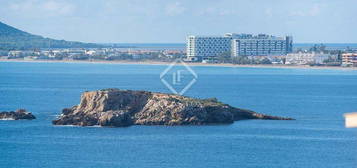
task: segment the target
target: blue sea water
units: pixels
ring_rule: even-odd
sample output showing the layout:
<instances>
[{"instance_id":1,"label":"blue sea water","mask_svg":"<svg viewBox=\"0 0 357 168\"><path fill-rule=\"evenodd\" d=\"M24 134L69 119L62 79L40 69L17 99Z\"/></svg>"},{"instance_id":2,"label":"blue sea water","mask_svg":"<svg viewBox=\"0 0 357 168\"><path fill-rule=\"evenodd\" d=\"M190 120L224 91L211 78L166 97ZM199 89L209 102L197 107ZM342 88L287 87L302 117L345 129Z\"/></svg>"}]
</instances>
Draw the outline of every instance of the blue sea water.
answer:
<instances>
[{"instance_id":1,"label":"blue sea water","mask_svg":"<svg viewBox=\"0 0 357 168\"><path fill-rule=\"evenodd\" d=\"M134 126L122 128L52 126L51 122L62 109L79 103L80 95L83 91L107 88L114 88L170 92L160 79L160 73L166 69L167 65L140 65L73 63L0 62L0 111L14 110L20 108L25 108L34 113L38 119L31 121L0 121L0 166L5 168L18 167L36 168L43 167L59 168L67 167L160 168L158 167L185 168L189 167L208 168L262 167L266 168L287 167L318 168L357 167L357 129L344 128L343 113L357 111L357 71L342 70L294 69L214 67L196 66L191 68L198 74L197 82L184 95L200 98L216 97L223 102L239 107L250 109L262 113L296 118L296 121L279 121L257 120L238 121L230 125L190 126Z\"/></svg>"}]
</instances>

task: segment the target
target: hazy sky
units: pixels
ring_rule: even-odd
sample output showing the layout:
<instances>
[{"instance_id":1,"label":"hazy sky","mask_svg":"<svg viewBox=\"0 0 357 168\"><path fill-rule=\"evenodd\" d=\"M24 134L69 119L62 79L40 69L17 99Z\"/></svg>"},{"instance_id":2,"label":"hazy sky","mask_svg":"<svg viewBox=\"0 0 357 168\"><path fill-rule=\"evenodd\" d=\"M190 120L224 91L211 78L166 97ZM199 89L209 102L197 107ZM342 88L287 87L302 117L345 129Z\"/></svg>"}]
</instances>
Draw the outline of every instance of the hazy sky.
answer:
<instances>
[{"instance_id":1,"label":"hazy sky","mask_svg":"<svg viewBox=\"0 0 357 168\"><path fill-rule=\"evenodd\" d=\"M187 35L221 35L227 32L248 33L266 33L276 35L293 35L295 42L335 43L357 43L357 0L243 0L114 0L0 0L0 21L29 32L51 38L90 42L146 43L184 43Z\"/></svg>"}]
</instances>

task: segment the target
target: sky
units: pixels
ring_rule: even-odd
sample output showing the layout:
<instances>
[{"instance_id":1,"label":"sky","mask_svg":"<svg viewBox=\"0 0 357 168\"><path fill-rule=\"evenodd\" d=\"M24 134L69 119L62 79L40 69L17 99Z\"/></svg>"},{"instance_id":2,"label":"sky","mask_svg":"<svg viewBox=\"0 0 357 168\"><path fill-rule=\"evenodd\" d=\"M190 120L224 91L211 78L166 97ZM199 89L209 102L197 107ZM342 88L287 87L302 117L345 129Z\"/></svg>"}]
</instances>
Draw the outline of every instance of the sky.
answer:
<instances>
[{"instance_id":1,"label":"sky","mask_svg":"<svg viewBox=\"0 0 357 168\"><path fill-rule=\"evenodd\" d=\"M0 0L0 21L25 31L35 34L57 39L62 39L75 41L105 43L185 43L187 35L222 35L227 32L256 34L265 33L279 36L292 35L295 43L357 43L357 0Z\"/></svg>"}]
</instances>

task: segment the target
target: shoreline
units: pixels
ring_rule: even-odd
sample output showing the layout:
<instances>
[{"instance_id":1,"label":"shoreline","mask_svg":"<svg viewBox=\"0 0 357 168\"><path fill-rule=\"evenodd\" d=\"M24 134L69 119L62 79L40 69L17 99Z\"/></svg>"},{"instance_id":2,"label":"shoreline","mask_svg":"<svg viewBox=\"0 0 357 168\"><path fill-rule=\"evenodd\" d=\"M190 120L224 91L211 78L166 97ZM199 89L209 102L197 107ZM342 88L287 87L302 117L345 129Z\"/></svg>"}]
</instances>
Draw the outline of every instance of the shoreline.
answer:
<instances>
[{"instance_id":1,"label":"shoreline","mask_svg":"<svg viewBox=\"0 0 357 168\"><path fill-rule=\"evenodd\" d=\"M201 66L222 67L232 67L253 68L273 68L294 69L320 69L341 70L357 70L357 67L353 67L327 66L319 66L299 65L287 65L279 64L275 65L271 64L264 65L260 64L254 65L243 65L227 63L216 63L218 64L210 63L200 63L190 62L186 62L184 63L190 66ZM26 62L47 63L83 63L104 64L125 64L154 65L169 65L173 62L153 61L126 61L122 60L118 61L93 60L33 60L13 59L0 59L0 62Z\"/></svg>"}]
</instances>

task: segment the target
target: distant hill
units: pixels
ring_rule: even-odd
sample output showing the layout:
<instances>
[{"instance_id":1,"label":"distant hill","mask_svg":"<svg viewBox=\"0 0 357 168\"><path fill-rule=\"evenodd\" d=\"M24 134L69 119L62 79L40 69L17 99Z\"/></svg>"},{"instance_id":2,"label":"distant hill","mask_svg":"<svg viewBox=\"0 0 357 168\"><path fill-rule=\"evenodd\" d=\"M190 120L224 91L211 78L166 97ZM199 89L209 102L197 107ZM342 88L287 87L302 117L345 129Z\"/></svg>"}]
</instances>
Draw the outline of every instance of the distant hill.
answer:
<instances>
[{"instance_id":1,"label":"distant hill","mask_svg":"<svg viewBox=\"0 0 357 168\"><path fill-rule=\"evenodd\" d=\"M4 23L0 22L0 50L23 49L28 49L51 48L94 48L103 47L102 45L91 43L86 43L70 41L61 40L57 40L49 38L45 38L41 36L31 34L15 28Z\"/></svg>"}]
</instances>

